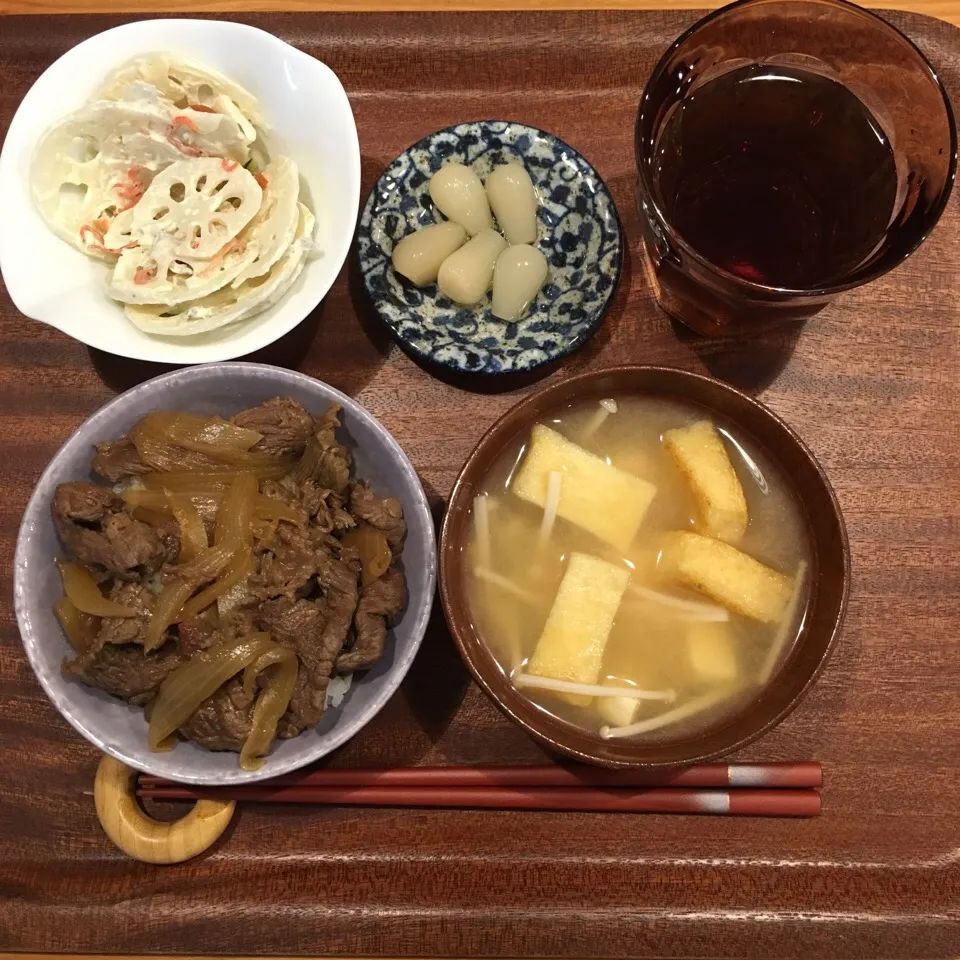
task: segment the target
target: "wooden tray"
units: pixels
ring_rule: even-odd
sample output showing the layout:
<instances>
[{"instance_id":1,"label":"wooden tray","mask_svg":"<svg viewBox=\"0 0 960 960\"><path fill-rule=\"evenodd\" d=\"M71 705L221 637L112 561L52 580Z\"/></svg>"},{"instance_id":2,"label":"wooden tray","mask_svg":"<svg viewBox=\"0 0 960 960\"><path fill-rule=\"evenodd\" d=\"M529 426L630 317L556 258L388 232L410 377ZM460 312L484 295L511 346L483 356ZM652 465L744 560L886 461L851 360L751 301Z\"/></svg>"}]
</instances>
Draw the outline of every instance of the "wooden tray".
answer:
<instances>
[{"instance_id":1,"label":"wooden tray","mask_svg":"<svg viewBox=\"0 0 960 960\"><path fill-rule=\"evenodd\" d=\"M663 363L716 374L754 391L799 430L827 468L844 508L853 550L854 587L844 637L815 691L783 725L739 760L820 759L825 769L824 815L813 821L244 806L224 840L204 859L162 870L126 860L100 833L89 794L98 757L47 704L23 656L11 608L10 565L19 518L36 478L60 443L102 402L161 369L97 353L17 315L4 293L0 304L0 949L57 952L543 956L926 957L954 955L960 944L960 855L958 849L960 742L960 386L960 220L954 199L930 242L895 274L844 297L798 336L772 335L751 346L686 340L655 309L641 270L633 199L633 116L646 75L664 47L698 15L691 12L263 16L250 21L306 49L338 71L351 97L362 143L364 190L400 150L431 130L465 119L513 117L556 132L592 160L615 194L631 251L615 306L598 336L553 377L625 361ZM439 510L460 465L485 427L521 394L474 394L434 380L398 351L367 316L352 262L322 307L286 340L256 357L314 374L359 399L386 424L411 456ZM343 766L539 761L540 750L499 714L467 677L438 608L424 647L403 688L371 726L340 751L335 762ZM30 83L56 57L115 18L4 18L0 32L0 126L5 126ZM890 15L929 55L956 96L960 89L960 36L955 28L919 15Z\"/></svg>"}]
</instances>

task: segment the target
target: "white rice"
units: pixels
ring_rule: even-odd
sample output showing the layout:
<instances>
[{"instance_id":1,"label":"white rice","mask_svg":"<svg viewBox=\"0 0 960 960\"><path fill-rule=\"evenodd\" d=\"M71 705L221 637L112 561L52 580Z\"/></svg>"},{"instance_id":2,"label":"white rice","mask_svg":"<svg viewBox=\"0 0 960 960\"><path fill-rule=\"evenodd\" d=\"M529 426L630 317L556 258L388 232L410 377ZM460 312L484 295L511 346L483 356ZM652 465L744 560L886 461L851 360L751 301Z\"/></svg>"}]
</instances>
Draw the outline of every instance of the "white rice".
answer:
<instances>
[{"instance_id":1,"label":"white rice","mask_svg":"<svg viewBox=\"0 0 960 960\"><path fill-rule=\"evenodd\" d=\"M345 697L351 687L353 680L353 674L335 675L331 677L327 688L325 706L334 708L338 707Z\"/></svg>"}]
</instances>

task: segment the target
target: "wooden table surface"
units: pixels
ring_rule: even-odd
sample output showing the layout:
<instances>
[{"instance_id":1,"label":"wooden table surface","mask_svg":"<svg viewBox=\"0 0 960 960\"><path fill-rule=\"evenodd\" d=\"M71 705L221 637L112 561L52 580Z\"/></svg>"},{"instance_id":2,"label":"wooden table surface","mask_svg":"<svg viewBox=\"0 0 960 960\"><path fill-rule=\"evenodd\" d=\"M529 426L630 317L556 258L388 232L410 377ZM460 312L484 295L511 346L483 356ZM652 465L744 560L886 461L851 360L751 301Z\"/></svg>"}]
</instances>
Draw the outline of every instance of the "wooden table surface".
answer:
<instances>
[{"instance_id":1,"label":"wooden table surface","mask_svg":"<svg viewBox=\"0 0 960 960\"><path fill-rule=\"evenodd\" d=\"M224 842L206 858L162 870L126 861L102 838L89 796L97 756L50 707L25 663L11 608L10 562L20 514L39 473L63 439L102 402L159 370L98 353L17 315L0 285L0 870L0 949L70 954L335 954L339 956L622 956L926 960L960 951L960 796L956 789L960 758L960 642L960 301L960 202L955 196L935 234L902 269L844 297L799 334L774 333L745 353L736 343L703 343L679 337L653 303L637 259L631 130L638 94L657 54L689 23L689 15L650 13L633 35L634 18L608 14L465 17L454 32L444 17L396 16L387 31L371 17L301 18L274 16L254 21L331 64L351 94L363 148L363 192L401 148L429 131L472 115L515 116L559 133L594 161L615 196L631 248L623 283L602 331L557 376L621 362L664 363L727 378L754 392L801 431L834 482L852 539L855 586L843 638L823 677L797 712L738 760L820 759L826 771L824 816L813 821L545 815L297 809L245 806ZM350 393L376 414L403 444L432 495L442 499L481 430L518 397L462 392L430 378L371 326L361 326L355 269L347 269L314 318L259 359L293 366ZM543 754L470 683L437 614L406 684L370 726L337 755L341 765L538 761ZM113 19L15 19L0 25L0 135L29 83L56 56ZM941 22L892 16L938 64L954 98L960 97L960 35ZM515 56L517 35L539 52L530 62Z\"/></svg>"},{"instance_id":2,"label":"wooden table surface","mask_svg":"<svg viewBox=\"0 0 960 960\"><path fill-rule=\"evenodd\" d=\"M0 14L25 14L151 12L176 12L187 14L213 10L220 13L266 11L332 11L336 12L450 10L575 10L579 9L616 10L697 9L722 5L701 0L0 0ZM873 0L868 6L880 9L899 9L927 14L960 25L960 0Z\"/></svg>"}]
</instances>

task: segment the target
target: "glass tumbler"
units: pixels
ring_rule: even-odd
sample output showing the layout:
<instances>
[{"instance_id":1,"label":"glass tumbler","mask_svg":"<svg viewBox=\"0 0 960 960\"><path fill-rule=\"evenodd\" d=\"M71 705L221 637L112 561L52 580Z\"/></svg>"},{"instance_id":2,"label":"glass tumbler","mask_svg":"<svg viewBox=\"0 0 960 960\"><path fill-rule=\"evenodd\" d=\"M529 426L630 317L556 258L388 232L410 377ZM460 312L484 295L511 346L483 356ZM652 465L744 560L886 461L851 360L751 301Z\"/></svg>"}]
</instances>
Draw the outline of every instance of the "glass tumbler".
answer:
<instances>
[{"instance_id":1,"label":"glass tumbler","mask_svg":"<svg viewBox=\"0 0 960 960\"><path fill-rule=\"evenodd\" d=\"M672 44L656 66L642 96L635 129L637 188L647 274L661 309L700 334L748 333L780 321L802 319L817 313L839 293L871 281L901 263L928 237L946 205L956 173L957 139L951 104L935 70L911 41L881 18L844 0L740 0L702 19Z\"/></svg>"}]
</instances>

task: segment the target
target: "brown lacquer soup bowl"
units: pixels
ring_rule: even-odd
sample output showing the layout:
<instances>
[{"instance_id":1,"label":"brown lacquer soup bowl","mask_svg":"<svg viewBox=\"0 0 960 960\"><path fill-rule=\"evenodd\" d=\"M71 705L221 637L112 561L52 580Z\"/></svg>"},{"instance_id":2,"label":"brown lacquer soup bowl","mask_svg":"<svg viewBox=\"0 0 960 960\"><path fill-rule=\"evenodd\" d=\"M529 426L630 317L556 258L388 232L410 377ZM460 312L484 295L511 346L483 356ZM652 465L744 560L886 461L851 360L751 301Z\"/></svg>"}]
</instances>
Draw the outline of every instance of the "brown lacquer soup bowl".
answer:
<instances>
[{"instance_id":1,"label":"brown lacquer soup bowl","mask_svg":"<svg viewBox=\"0 0 960 960\"><path fill-rule=\"evenodd\" d=\"M545 388L517 404L489 429L469 458L457 479L442 529L440 545L441 598L446 617L462 657L478 683L507 716L548 747L579 760L610 767L660 767L692 764L731 753L770 731L794 710L822 671L841 630L850 584L850 551L840 507L822 468L798 435L762 403L716 379L679 370L649 366L626 366L577 376ZM807 601L796 640L777 670L736 709L697 731L653 739L642 736L605 737L546 710L518 689L487 647L470 604L469 573L473 502L503 452L516 448L535 424L550 420L573 404L636 396L678 401L697 408L719 425L726 424L761 451L791 489L808 542Z\"/></svg>"}]
</instances>

